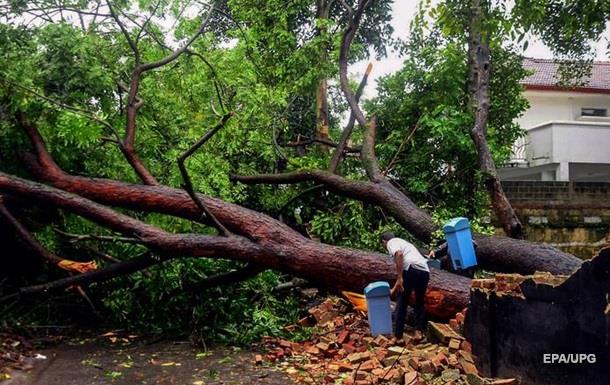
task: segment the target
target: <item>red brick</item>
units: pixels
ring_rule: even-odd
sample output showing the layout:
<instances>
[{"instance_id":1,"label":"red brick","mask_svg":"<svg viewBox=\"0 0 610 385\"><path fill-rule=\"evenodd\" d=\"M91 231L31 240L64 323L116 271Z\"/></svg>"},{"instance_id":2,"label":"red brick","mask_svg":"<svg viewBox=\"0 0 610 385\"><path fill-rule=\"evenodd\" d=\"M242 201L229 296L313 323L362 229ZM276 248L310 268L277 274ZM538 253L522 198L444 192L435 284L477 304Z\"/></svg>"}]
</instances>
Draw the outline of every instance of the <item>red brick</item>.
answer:
<instances>
[{"instance_id":1,"label":"red brick","mask_svg":"<svg viewBox=\"0 0 610 385\"><path fill-rule=\"evenodd\" d=\"M378 366L374 361L370 360L364 362L359 366L359 370L369 372L378 367Z\"/></svg>"},{"instance_id":2,"label":"red brick","mask_svg":"<svg viewBox=\"0 0 610 385\"><path fill-rule=\"evenodd\" d=\"M411 372L407 372L404 376L404 385L416 385L419 383L418 374L417 372L413 371Z\"/></svg>"},{"instance_id":3,"label":"red brick","mask_svg":"<svg viewBox=\"0 0 610 385\"><path fill-rule=\"evenodd\" d=\"M463 324L465 317L466 316L462 313L457 313L455 318L456 320L459 324Z\"/></svg>"},{"instance_id":4,"label":"red brick","mask_svg":"<svg viewBox=\"0 0 610 385\"><path fill-rule=\"evenodd\" d=\"M439 352L433 359L432 357L432 362L436 365L434 366L446 365L448 364L448 360L446 355L442 352Z\"/></svg>"},{"instance_id":5,"label":"red brick","mask_svg":"<svg viewBox=\"0 0 610 385\"><path fill-rule=\"evenodd\" d=\"M428 360L425 360L419 363L421 373L435 373L436 371L436 369L432 362Z\"/></svg>"},{"instance_id":6,"label":"red brick","mask_svg":"<svg viewBox=\"0 0 610 385\"><path fill-rule=\"evenodd\" d=\"M418 370L420 366L419 361L417 358L413 357L411 357L408 361L409 366L415 370Z\"/></svg>"},{"instance_id":7,"label":"red brick","mask_svg":"<svg viewBox=\"0 0 610 385\"><path fill-rule=\"evenodd\" d=\"M472 351L472 347L469 341L464 340L460 345L460 349L469 353L473 352Z\"/></svg>"},{"instance_id":8,"label":"red brick","mask_svg":"<svg viewBox=\"0 0 610 385\"><path fill-rule=\"evenodd\" d=\"M347 339L348 339L349 335L349 331L345 330L343 330L339 335L337 339L337 342L340 344L344 344Z\"/></svg>"},{"instance_id":9,"label":"red brick","mask_svg":"<svg viewBox=\"0 0 610 385\"><path fill-rule=\"evenodd\" d=\"M326 353L329 349L330 347L328 343L323 342L319 342L316 346L321 352Z\"/></svg>"},{"instance_id":10,"label":"red brick","mask_svg":"<svg viewBox=\"0 0 610 385\"><path fill-rule=\"evenodd\" d=\"M449 346L449 351L453 352L459 350L460 348L461 342L459 339L453 338L449 341L448 348Z\"/></svg>"},{"instance_id":11,"label":"red brick","mask_svg":"<svg viewBox=\"0 0 610 385\"><path fill-rule=\"evenodd\" d=\"M462 358L459 358L458 361L463 370L464 374L477 374L478 376L478 371L476 367L471 363L467 361Z\"/></svg>"},{"instance_id":12,"label":"red brick","mask_svg":"<svg viewBox=\"0 0 610 385\"><path fill-rule=\"evenodd\" d=\"M455 319L450 319L449 322L450 327L457 332L459 332L459 328L460 328L458 321Z\"/></svg>"},{"instance_id":13,"label":"red brick","mask_svg":"<svg viewBox=\"0 0 610 385\"><path fill-rule=\"evenodd\" d=\"M310 346L310 347L306 349L306 352L310 354L316 355L320 354L320 349L315 346Z\"/></svg>"}]
</instances>

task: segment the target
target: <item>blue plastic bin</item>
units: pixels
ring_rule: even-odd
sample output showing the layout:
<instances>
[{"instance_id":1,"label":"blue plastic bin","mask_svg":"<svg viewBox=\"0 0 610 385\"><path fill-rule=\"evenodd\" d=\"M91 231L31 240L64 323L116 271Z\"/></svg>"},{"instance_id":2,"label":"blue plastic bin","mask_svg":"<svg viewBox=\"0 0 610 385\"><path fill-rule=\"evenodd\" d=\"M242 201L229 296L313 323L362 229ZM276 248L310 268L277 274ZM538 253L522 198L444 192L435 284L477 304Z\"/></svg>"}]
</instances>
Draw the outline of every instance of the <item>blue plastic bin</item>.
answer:
<instances>
[{"instance_id":1,"label":"blue plastic bin","mask_svg":"<svg viewBox=\"0 0 610 385\"><path fill-rule=\"evenodd\" d=\"M448 245L448 250L451 257L454 269L459 270L478 265L472 239L469 222L467 218L459 217L451 220L442 227L445 234Z\"/></svg>"},{"instance_id":2,"label":"blue plastic bin","mask_svg":"<svg viewBox=\"0 0 610 385\"><path fill-rule=\"evenodd\" d=\"M441 269L441 263L439 260L429 259L428 258L427 263L429 268L440 269Z\"/></svg>"},{"instance_id":3,"label":"blue plastic bin","mask_svg":"<svg viewBox=\"0 0 610 385\"><path fill-rule=\"evenodd\" d=\"M371 334L375 336L382 334L392 334L392 324L390 302L390 286L387 282L379 281L369 284L364 290L364 294L366 298L368 311L368 317Z\"/></svg>"}]
</instances>

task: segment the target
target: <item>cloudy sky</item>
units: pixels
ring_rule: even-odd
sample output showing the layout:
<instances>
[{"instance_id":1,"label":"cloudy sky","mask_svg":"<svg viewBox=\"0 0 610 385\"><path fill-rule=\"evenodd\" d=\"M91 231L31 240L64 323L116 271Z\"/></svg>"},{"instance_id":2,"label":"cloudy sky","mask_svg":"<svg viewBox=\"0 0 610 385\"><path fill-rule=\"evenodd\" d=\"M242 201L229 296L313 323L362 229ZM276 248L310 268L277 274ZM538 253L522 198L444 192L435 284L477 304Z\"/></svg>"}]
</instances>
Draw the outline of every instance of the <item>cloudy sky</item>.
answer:
<instances>
[{"instance_id":1,"label":"cloudy sky","mask_svg":"<svg viewBox=\"0 0 610 385\"><path fill-rule=\"evenodd\" d=\"M409 25L415 13L420 0L394 0L393 9L393 17L392 24L394 28L396 36L403 39L407 37L409 32ZM374 96L376 81L381 76L394 72L400 68L402 64L402 59L396 54L390 54L388 57L380 61L373 60L373 70L371 75L372 79L366 89L364 95L365 98ZM539 58L552 58L552 53L544 44L534 39L529 39L529 47L525 52L525 56ZM596 60L610 60L606 54L606 48L610 34L610 30L603 39L597 45L597 55ZM368 62L369 61L363 61L352 65L349 69L350 75L357 79L361 78Z\"/></svg>"}]
</instances>

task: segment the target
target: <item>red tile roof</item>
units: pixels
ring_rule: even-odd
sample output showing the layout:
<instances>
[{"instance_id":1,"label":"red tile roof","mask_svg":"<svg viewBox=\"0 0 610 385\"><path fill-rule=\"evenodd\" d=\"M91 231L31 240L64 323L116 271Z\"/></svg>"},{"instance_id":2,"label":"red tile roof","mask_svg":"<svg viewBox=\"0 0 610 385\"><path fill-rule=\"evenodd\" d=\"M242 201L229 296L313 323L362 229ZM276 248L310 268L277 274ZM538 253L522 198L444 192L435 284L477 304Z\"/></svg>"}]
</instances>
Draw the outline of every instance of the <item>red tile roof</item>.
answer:
<instances>
[{"instance_id":1,"label":"red tile roof","mask_svg":"<svg viewBox=\"0 0 610 385\"><path fill-rule=\"evenodd\" d=\"M535 71L534 74L527 77L521 82L528 89L568 90L566 88L558 87L559 76L557 72L558 68L558 63L550 59L543 59L525 58L523 63L524 68ZM587 92L595 92L606 93L610 92L610 62L594 62L592 68L591 74L586 81L584 86L572 88L572 90L577 90Z\"/></svg>"}]
</instances>

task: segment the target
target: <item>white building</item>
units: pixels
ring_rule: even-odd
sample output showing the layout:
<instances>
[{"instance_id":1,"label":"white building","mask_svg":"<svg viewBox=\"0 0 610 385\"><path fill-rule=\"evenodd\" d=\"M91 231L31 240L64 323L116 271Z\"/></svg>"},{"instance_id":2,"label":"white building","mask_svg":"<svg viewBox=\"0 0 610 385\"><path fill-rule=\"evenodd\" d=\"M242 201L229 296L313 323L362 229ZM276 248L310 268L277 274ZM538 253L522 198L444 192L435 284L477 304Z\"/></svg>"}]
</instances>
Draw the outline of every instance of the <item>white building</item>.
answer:
<instances>
[{"instance_id":1,"label":"white building","mask_svg":"<svg viewBox=\"0 0 610 385\"><path fill-rule=\"evenodd\" d=\"M525 59L524 67L533 70L534 74L523 80L525 88L524 94L531 106L517 122L527 131L527 135L516 143L513 158L508 164L498 170L501 180L581 181L610 181L610 62L594 62L591 75L585 86L567 89L556 85L558 81L557 66L552 60L540 59Z\"/></svg>"}]
</instances>

